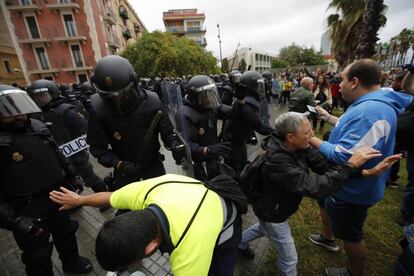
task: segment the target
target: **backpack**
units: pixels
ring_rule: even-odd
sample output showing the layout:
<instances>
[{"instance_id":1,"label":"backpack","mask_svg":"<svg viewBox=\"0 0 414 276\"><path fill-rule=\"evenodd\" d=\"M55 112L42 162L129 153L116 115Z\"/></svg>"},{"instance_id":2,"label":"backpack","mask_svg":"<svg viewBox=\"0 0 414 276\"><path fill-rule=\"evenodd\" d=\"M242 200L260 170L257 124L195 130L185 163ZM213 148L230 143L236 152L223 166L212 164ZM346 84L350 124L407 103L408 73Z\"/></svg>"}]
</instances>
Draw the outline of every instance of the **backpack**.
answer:
<instances>
[{"instance_id":1,"label":"backpack","mask_svg":"<svg viewBox=\"0 0 414 276\"><path fill-rule=\"evenodd\" d=\"M265 161L265 156L266 158L267 151L260 153L255 157L253 161L245 166L240 174L239 180L239 184L242 190L247 197L250 203L253 203L259 199L263 185L264 185L263 181L261 177L261 169Z\"/></svg>"},{"instance_id":2,"label":"backpack","mask_svg":"<svg viewBox=\"0 0 414 276\"><path fill-rule=\"evenodd\" d=\"M398 115L397 120L397 133L396 135L397 143L404 147L410 146L411 143L414 138L414 103L412 103L407 109Z\"/></svg>"}]
</instances>

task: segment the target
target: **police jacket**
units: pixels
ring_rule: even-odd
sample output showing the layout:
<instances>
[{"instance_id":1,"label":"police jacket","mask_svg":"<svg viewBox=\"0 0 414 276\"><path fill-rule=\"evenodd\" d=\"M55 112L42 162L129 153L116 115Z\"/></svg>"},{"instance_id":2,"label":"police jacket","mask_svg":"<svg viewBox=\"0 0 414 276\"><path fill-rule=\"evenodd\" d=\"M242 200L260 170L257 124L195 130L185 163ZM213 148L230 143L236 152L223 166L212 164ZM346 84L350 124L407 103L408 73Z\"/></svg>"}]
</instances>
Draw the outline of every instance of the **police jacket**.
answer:
<instances>
[{"instance_id":1,"label":"police jacket","mask_svg":"<svg viewBox=\"0 0 414 276\"><path fill-rule=\"evenodd\" d=\"M283 222L296 212L298 208L303 196L315 198L320 198L332 194L340 189L342 185L351 175L356 174L356 169L345 164L339 165L334 165L328 162L316 149L309 147L303 150L298 150L294 152L286 150L277 134L273 133L271 137L264 141L264 149L269 152L266 154L265 161L261 170L261 178L264 184L259 200L254 203L254 211L257 217L262 220L277 223ZM311 169L315 174L310 174Z\"/></svg>"},{"instance_id":2,"label":"police jacket","mask_svg":"<svg viewBox=\"0 0 414 276\"><path fill-rule=\"evenodd\" d=\"M87 130L87 125L88 123L84 116L78 111L76 106L61 101L54 103L39 114L35 114L33 117L45 123L49 122L53 124L49 127L51 135L53 136L59 146L66 143L85 134Z\"/></svg>"},{"instance_id":3,"label":"police jacket","mask_svg":"<svg viewBox=\"0 0 414 276\"><path fill-rule=\"evenodd\" d=\"M7 227L6 222L12 214L10 206L13 202L41 195L47 196L50 191L55 188L64 185L65 181L65 173L58 158L57 152L54 144L51 142L47 127L41 121L31 119L28 127L18 132L11 132L0 128L0 226Z\"/></svg>"},{"instance_id":4,"label":"police jacket","mask_svg":"<svg viewBox=\"0 0 414 276\"><path fill-rule=\"evenodd\" d=\"M164 112L154 132L145 148L143 144L144 137L158 111L163 111L163 106L158 96L154 92L148 91L141 91L139 104L132 112L124 115L116 115L102 99L99 94L94 94L91 98L91 103L92 107L88 126L87 137L87 142L90 146L89 150L93 156L97 158L99 163L106 167L116 167L119 161L123 160L135 163L138 162L137 158L143 152L139 161L142 166L150 165L159 158L159 152L160 146L158 138L159 133L165 145L168 149L176 143L176 138L173 127L168 117L166 112Z\"/></svg>"},{"instance_id":5,"label":"police jacket","mask_svg":"<svg viewBox=\"0 0 414 276\"><path fill-rule=\"evenodd\" d=\"M210 157L203 154L204 147L218 143L217 123L217 119L223 119L230 116L231 112L231 107L224 105L222 105L214 109L204 110L200 110L195 107L187 99L183 99L183 103L182 112L186 123L185 130L192 156L194 161L201 162L215 157Z\"/></svg>"},{"instance_id":6,"label":"police jacket","mask_svg":"<svg viewBox=\"0 0 414 276\"><path fill-rule=\"evenodd\" d=\"M145 208L153 213L159 223L163 238L160 248L161 252L170 254L170 263L173 274L177 276L198 275L208 275L211 262L215 248L225 246L227 242L231 243L234 251L241 238L241 226L240 221L236 222L228 232L221 230L228 229L233 217L233 222L238 211L233 211L218 194L211 190L207 190L203 185L194 183L194 179L180 175L167 174L163 176L130 184L112 193L110 200L111 206L119 209L140 210ZM199 205L201 205L186 234L185 230ZM178 243L184 233L184 238ZM199 204L205 195L204 201Z\"/></svg>"},{"instance_id":7,"label":"police jacket","mask_svg":"<svg viewBox=\"0 0 414 276\"><path fill-rule=\"evenodd\" d=\"M244 104L238 101L234 101L232 111L231 120L226 121L226 125L224 129L224 139L232 142L233 143L245 143L249 138L252 130L253 130L263 135L268 135L272 133L272 128L265 126L262 122L260 118L258 113L259 109L259 103L254 99L248 96Z\"/></svg>"}]
</instances>

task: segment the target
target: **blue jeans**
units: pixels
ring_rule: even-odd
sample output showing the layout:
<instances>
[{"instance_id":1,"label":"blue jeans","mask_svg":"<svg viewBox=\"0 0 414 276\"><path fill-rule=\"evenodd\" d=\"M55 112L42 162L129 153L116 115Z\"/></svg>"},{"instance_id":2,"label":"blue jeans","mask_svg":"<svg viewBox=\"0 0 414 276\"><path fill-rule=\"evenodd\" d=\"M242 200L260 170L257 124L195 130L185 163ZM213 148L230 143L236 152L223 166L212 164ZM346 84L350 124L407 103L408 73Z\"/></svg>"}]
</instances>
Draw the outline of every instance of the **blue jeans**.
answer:
<instances>
[{"instance_id":1,"label":"blue jeans","mask_svg":"<svg viewBox=\"0 0 414 276\"><path fill-rule=\"evenodd\" d=\"M297 271L296 267L298 260L298 258L293 238L291 234L290 226L287 221L281 223L277 223L265 222L260 220L260 221L243 232L242 236L242 240L239 246L240 249L245 249L249 246L249 242L256 239L261 237L266 236L273 242L277 250L278 254L278 269L281 275L297 275Z\"/></svg>"},{"instance_id":2,"label":"blue jeans","mask_svg":"<svg viewBox=\"0 0 414 276\"><path fill-rule=\"evenodd\" d=\"M407 155L406 166L408 174L408 182L405 189L404 190L404 196L401 208L400 210L401 214L409 216L413 216L414 214L414 151L408 151Z\"/></svg>"}]
</instances>

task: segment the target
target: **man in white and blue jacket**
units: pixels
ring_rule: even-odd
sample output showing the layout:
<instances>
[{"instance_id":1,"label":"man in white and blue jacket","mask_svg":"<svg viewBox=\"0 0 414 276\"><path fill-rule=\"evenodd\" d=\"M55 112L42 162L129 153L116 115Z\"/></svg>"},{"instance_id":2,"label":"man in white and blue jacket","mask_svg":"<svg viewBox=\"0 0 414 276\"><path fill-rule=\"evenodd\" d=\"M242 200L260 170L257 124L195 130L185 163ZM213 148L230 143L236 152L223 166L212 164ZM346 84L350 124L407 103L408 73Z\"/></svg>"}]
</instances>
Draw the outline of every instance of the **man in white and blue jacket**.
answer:
<instances>
[{"instance_id":1,"label":"man in white and blue jacket","mask_svg":"<svg viewBox=\"0 0 414 276\"><path fill-rule=\"evenodd\" d=\"M339 119L318 108L321 118L334 125L329 139L326 143L315 137L311 139L310 144L318 149L328 160L340 164L346 162L355 150L363 146L370 146L381 151L382 156L371 160L364 165L365 170L373 167L384 158L393 154L397 122L397 114L403 111L412 101L413 97L409 94L397 93L381 88L381 70L375 61L368 59L362 59L347 66L342 74L343 79L340 85L343 99L351 104L348 109ZM363 240L363 226L367 216L368 209L383 198L385 186L389 173L385 173L377 177L367 178L352 178L335 194L326 198L321 205L321 215L324 227L321 235L309 235L310 240L332 251L340 249L334 242L335 237L344 241L344 248L348 257L348 266L343 268L328 268L326 272L330 275L362 275L364 268L367 250Z\"/></svg>"}]
</instances>

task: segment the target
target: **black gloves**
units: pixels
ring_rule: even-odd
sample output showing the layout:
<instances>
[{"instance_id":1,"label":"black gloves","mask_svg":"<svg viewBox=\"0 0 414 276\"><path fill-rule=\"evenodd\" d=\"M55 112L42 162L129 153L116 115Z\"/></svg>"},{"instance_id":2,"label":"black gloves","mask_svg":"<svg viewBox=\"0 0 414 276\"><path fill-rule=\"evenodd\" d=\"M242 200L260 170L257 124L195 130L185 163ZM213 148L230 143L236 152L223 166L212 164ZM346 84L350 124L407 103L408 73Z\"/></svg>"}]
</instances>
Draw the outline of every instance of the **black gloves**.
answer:
<instances>
[{"instance_id":1,"label":"black gloves","mask_svg":"<svg viewBox=\"0 0 414 276\"><path fill-rule=\"evenodd\" d=\"M231 149L231 143L229 142L221 142L223 143L218 143L213 145L209 145L207 148L207 154L210 156L226 156L230 153Z\"/></svg>"},{"instance_id":2,"label":"black gloves","mask_svg":"<svg viewBox=\"0 0 414 276\"><path fill-rule=\"evenodd\" d=\"M118 167L118 171L122 174L126 176L132 176L139 175L139 174L141 170L141 166L140 166L128 161L121 161L121 162Z\"/></svg>"},{"instance_id":3,"label":"black gloves","mask_svg":"<svg viewBox=\"0 0 414 276\"><path fill-rule=\"evenodd\" d=\"M76 175L71 177L65 182L67 183L66 188L75 192L78 194L82 193L85 183L83 179L80 176Z\"/></svg>"},{"instance_id":4,"label":"black gloves","mask_svg":"<svg viewBox=\"0 0 414 276\"><path fill-rule=\"evenodd\" d=\"M175 147L171 147L171 151L174 159L177 165L180 165L185 157L186 155L186 149L184 144L181 144L177 145L173 146Z\"/></svg>"},{"instance_id":5,"label":"black gloves","mask_svg":"<svg viewBox=\"0 0 414 276\"><path fill-rule=\"evenodd\" d=\"M24 235L32 234L30 235L40 236L43 232L43 230L40 225L42 221L40 218L36 219L29 217L24 216L20 216L15 219L14 230L15 230Z\"/></svg>"}]
</instances>

